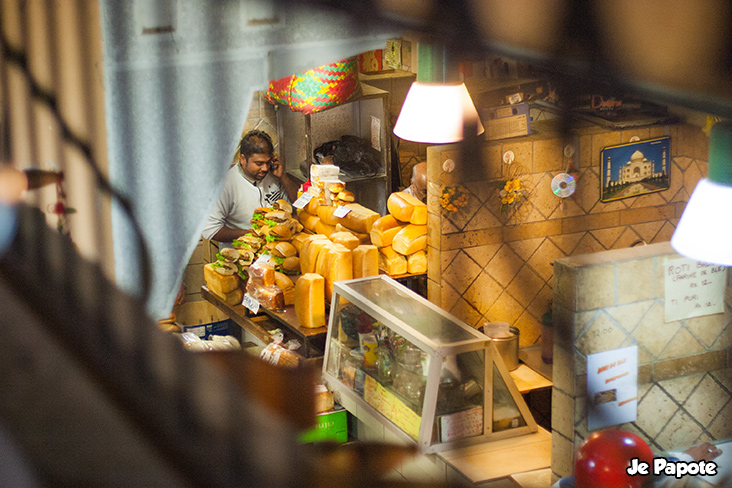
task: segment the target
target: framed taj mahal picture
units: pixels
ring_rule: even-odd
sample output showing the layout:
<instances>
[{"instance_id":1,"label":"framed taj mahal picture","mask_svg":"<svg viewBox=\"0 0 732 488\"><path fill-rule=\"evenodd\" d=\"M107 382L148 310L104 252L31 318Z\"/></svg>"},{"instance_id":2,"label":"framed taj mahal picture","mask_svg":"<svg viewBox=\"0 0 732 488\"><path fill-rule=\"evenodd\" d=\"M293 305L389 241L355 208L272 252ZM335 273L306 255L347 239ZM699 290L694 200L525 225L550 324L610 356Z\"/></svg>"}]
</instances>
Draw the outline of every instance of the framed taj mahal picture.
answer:
<instances>
[{"instance_id":1,"label":"framed taj mahal picture","mask_svg":"<svg viewBox=\"0 0 732 488\"><path fill-rule=\"evenodd\" d=\"M670 158L670 136L605 147L601 152L600 199L603 203L655 192L659 192L669 188Z\"/></svg>"}]
</instances>

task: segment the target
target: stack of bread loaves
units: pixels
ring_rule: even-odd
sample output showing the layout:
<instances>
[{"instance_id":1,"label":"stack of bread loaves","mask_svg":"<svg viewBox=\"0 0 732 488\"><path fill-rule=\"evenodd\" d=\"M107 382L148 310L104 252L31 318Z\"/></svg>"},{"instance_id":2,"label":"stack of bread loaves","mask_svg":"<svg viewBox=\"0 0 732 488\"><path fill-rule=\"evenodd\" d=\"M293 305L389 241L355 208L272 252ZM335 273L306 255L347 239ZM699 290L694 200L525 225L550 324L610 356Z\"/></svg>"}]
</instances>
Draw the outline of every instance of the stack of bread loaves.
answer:
<instances>
[{"instance_id":1,"label":"stack of bread loaves","mask_svg":"<svg viewBox=\"0 0 732 488\"><path fill-rule=\"evenodd\" d=\"M295 311L302 326L309 327L319 327L325 325L324 305L332 299L334 283L338 281L378 275L378 248L369 244L361 244L359 239L349 232L335 232L328 236L321 234L315 234L306 238L301 248L301 266L303 274L297 282L295 292Z\"/></svg>"},{"instance_id":2,"label":"stack of bread loaves","mask_svg":"<svg viewBox=\"0 0 732 488\"><path fill-rule=\"evenodd\" d=\"M331 165L311 165L311 177L312 185L307 191L313 196L305 207L299 213L299 219L304 228L314 233L328 236L336 232L348 232L357 237L362 244L369 244L369 233L372 225L380 217L378 213L359 204L354 202L354 194L345 189L345 183L337 179L338 167ZM330 175L324 176L319 174L330 170L334 172L335 176ZM336 213L340 206L346 207ZM340 212L347 212L343 217Z\"/></svg>"},{"instance_id":3,"label":"stack of bread loaves","mask_svg":"<svg viewBox=\"0 0 732 488\"><path fill-rule=\"evenodd\" d=\"M387 201L387 207L389 214L380 218L374 222L370 232L371 242L379 248L379 266L386 274L395 275L410 273L418 274L426 272L427 266L426 246L427 236L427 208L425 204L415 197L405 192L395 192L390 195Z\"/></svg>"}]
</instances>

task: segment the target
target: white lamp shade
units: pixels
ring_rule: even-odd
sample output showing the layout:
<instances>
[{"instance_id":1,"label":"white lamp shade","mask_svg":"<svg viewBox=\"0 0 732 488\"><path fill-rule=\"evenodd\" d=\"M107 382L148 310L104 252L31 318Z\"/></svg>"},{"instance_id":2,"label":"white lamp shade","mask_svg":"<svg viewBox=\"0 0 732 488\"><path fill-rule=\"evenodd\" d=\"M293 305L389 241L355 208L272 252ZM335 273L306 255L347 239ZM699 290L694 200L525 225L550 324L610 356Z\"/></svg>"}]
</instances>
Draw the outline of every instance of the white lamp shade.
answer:
<instances>
[{"instance_id":1,"label":"white lamp shade","mask_svg":"<svg viewBox=\"0 0 732 488\"><path fill-rule=\"evenodd\" d=\"M464 84L442 84L414 82L409 89L393 131L396 136L402 139L415 142L430 143L450 143L457 142L463 139L463 130L465 122L477 123L477 134L483 133L484 129L481 123L476 109Z\"/></svg>"},{"instance_id":2,"label":"white lamp shade","mask_svg":"<svg viewBox=\"0 0 732 488\"><path fill-rule=\"evenodd\" d=\"M714 182L705 178L700 180L696 186L671 239L671 245L679 254L698 261L719 265L732 266L732 219L730 215L732 208L732 187Z\"/></svg>"}]
</instances>

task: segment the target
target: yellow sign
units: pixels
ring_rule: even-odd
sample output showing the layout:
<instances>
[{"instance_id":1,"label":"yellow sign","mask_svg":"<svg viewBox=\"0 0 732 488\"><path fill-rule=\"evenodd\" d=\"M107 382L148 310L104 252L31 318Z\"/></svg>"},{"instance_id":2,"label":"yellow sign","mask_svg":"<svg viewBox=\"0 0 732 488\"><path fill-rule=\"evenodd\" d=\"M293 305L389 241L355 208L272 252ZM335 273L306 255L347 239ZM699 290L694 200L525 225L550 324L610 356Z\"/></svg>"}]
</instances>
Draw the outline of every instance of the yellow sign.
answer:
<instances>
[{"instance_id":1,"label":"yellow sign","mask_svg":"<svg viewBox=\"0 0 732 488\"><path fill-rule=\"evenodd\" d=\"M364 387L364 400L372 406L383 415L414 439L418 441L421 418L413 410L385 388L373 378L367 374Z\"/></svg>"}]
</instances>

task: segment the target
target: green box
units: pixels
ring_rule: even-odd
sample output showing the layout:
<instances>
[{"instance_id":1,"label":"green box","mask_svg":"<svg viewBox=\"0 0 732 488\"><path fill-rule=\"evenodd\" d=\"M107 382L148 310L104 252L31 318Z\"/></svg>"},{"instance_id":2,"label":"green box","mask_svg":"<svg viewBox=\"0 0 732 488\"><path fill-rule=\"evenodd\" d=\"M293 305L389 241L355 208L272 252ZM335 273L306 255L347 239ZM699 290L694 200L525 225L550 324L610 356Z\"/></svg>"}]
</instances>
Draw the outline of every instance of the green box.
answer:
<instances>
[{"instance_id":1,"label":"green box","mask_svg":"<svg viewBox=\"0 0 732 488\"><path fill-rule=\"evenodd\" d=\"M343 443L348 440L347 411L341 407L337 407L334 411L318 414L316 417L316 426L309 430L302 433L299 438L299 442L306 443L325 441Z\"/></svg>"}]
</instances>

